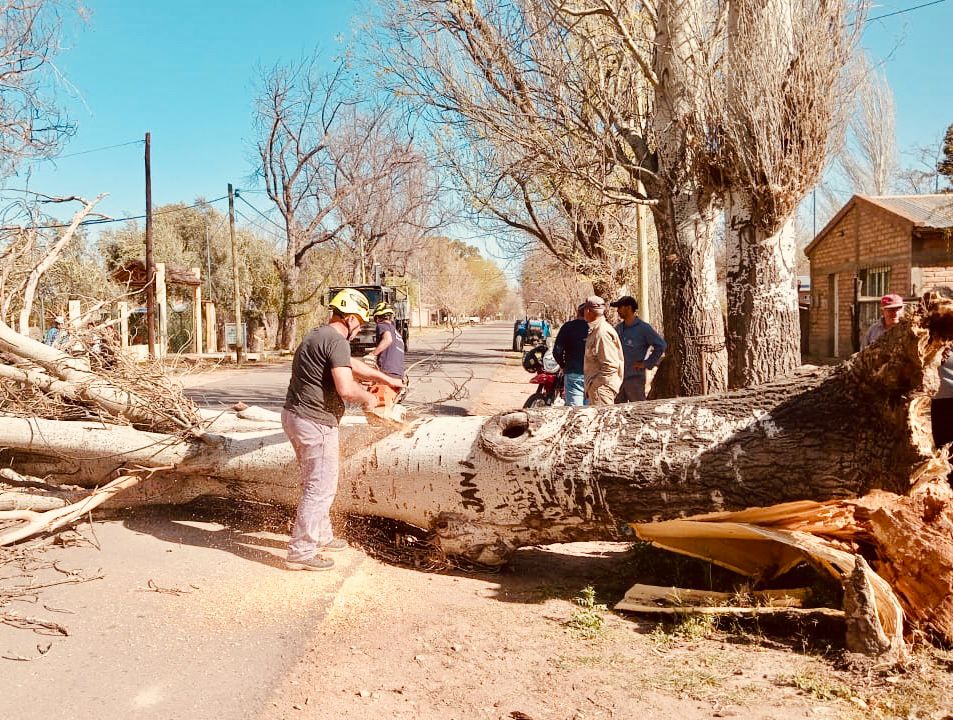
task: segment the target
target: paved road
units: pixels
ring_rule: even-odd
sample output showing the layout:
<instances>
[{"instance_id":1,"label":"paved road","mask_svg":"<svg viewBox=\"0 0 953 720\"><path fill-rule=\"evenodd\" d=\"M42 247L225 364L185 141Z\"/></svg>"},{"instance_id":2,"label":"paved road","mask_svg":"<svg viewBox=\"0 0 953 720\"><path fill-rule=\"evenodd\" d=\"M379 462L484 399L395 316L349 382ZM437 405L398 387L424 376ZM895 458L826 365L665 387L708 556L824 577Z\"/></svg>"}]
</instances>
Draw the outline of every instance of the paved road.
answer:
<instances>
[{"instance_id":1,"label":"paved road","mask_svg":"<svg viewBox=\"0 0 953 720\"><path fill-rule=\"evenodd\" d=\"M411 407L425 406L427 412L438 414L466 414L472 401L480 392L506 357L516 357L510 350L512 324L504 322L465 327L455 336L447 330L430 330L411 336L407 362L410 372L410 390L404 403ZM248 369L231 369L188 375L181 378L187 392L198 404L212 408L228 407L238 401L279 411L283 403L290 372L290 361L281 363L258 367L249 364Z\"/></svg>"},{"instance_id":2,"label":"paved road","mask_svg":"<svg viewBox=\"0 0 953 720\"><path fill-rule=\"evenodd\" d=\"M0 659L0 717L22 720L96 720L109 717L143 720L189 720L255 718L289 668L307 652L313 634L345 581L368 560L362 553L350 549L336 556L337 566L328 573L292 573L284 569L282 560L287 539L287 515L267 507L215 501L178 507L145 509L79 529L86 540L72 546L49 548L37 560L44 567L24 566L23 573L0 582L61 583L69 570L101 578L80 584L58 584L40 592L36 602L14 602L6 609L62 623L69 628L70 637L42 635L0 624L0 654L38 657L37 645L51 644L48 654L30 662ZM461 415L507 356L511 325L502 323L467 328L436 361L421 362L412 373L411 403L434 402L449 395L453 388L463 385L470 395L440 404L435 411ZM192 375L184 380L199 404L220 408L240 400L276 409L283 401L290 368L289 363ZM414 337L410 363L427 358L452 338L445 330Z\"/></svg>"}]
</instances>

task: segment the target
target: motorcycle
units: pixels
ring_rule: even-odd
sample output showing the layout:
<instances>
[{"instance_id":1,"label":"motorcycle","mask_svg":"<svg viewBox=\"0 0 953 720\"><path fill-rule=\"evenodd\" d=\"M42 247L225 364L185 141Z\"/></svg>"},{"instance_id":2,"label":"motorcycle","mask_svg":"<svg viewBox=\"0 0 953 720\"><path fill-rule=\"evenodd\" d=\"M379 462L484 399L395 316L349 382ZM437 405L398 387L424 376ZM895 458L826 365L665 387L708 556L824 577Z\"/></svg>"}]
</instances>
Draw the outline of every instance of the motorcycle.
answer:
<instances>
[{"instance_id":1,"label":"motorcycle","mask_svg":"<svg viewBox=\"0 0 953 720\"><path fill-rule=\"evenodd\" d=\"M530 382L537 385L537 389L525 402L523 407L528 408L559 405L564 404L564 375L562 370L555 361L549 348L544 344L540 344L526 351L522 359L522 365L527 372L534 373Z\"/></svg>"}]
</instances>

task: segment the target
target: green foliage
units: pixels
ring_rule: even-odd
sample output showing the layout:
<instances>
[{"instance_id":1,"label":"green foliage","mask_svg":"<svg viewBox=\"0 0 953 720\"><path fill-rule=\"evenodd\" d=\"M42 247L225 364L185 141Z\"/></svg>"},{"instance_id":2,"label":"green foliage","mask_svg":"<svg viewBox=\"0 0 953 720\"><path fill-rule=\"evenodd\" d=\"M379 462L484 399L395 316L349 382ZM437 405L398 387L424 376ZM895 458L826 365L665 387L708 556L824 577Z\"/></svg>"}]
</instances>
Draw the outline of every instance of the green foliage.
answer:
<instances>
[{"instance_id":1,"label":"green foliage","mask_svg":"<svg viewBox=\"0 0 953 720\"><path fill-rule=\"evenodd\" d=\"M575 631L585 639L594 639L603 633L605 619L603 613L607 612L606 605L596 603L596 594L594 589L590 584L580 591L580 595L574 601L578 607L573 613L566 625Z\"/></svg>"},{"instance_id":2,"label":"green foliage","mask_svg":"<svg viewBox=\"0 0 953 720\"><path fill-rule=\"evenodd\" d=\"M659 647L671 645L679 641L698 641L707 637L716 629L717 620L714 616L697 613L687 613L678 616L675 622L666 626L661 624L655 626L651 634L651 638L654 644Z\"/></svg>"},{"instance_id":3,"label":"green foliage","mask_svg":"<svg viewBox=\"0 0 953 720\"><path fill-rule=\"evenodd\" d=\"M953 188L953 123L946 130L942 143L942 156L937 165L937 171L946 178Z\"/></svg>"},{"instance_id":4,"label":"green foliage","mask_svg":"<svg viewBox=\"0 0 953 720\"><path fill-rule=\"evenodd\" d=\"M156 261L185 268L200 267L206 297L224 309L233 303L233 287L231 245L227 216L206 203L191 208L181 202L156 207L153 217L154 256ZM280 281L275 263L279 253L272 241L246 229L240 227L236 232L239 260L239 284L242 291L242 302L248 317L263 318L266 314L277 312L280 304ZM144 252L144 228L133 220L117 229L104 232L99 240L99 249L110 271L123 267L130 261L141 260Z\"/></svg>"}]
</instances>

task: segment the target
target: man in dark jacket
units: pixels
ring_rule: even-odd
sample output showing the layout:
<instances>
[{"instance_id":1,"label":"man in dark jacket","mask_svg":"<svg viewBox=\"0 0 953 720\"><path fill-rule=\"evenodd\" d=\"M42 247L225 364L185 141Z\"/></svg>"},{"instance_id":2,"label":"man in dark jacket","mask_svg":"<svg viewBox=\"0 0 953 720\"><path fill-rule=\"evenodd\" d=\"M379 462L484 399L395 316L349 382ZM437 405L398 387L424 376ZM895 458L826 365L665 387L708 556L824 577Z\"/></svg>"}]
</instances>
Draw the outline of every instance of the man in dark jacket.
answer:
<instances>
[{"instance_id":1,"label":"man in dark jacket","mask_svg":"<svg viewBox=\"0 0 953 720\"><path fill-rule=\"evenodd\" d=\"M586 340L589 329L588 324L584 318L584 305L579 305L577 309L577 317L563 325L557 334L554 345L553 354L556 361L563 370L565 378L565 405L581 406L585 404L584 379L583 369Z\"/></svg>"}]
</instances>

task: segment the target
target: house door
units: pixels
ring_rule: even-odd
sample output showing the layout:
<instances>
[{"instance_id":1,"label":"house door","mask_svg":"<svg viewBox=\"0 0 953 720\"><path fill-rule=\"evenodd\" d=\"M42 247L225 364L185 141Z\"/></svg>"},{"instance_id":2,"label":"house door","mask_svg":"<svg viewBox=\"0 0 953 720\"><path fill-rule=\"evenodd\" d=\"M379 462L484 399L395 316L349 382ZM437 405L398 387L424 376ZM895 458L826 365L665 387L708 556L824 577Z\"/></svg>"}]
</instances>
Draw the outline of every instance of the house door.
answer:
<instances>
[{"instance_id":1,"label":"house door","mask_svg":"<svg viewBox=\"0 0 953 720\"><path fill-rule=\"evenodd\" d=\"M838 282L837 274L830 274L828 277L828 288L829 306L828 316L829 338L829 350L831 356L837 357L839 353L839 305Z\"/></svg>"}]
</instances>

